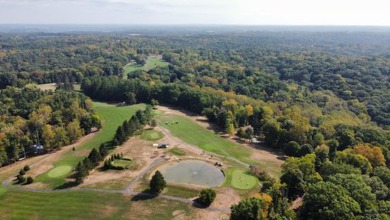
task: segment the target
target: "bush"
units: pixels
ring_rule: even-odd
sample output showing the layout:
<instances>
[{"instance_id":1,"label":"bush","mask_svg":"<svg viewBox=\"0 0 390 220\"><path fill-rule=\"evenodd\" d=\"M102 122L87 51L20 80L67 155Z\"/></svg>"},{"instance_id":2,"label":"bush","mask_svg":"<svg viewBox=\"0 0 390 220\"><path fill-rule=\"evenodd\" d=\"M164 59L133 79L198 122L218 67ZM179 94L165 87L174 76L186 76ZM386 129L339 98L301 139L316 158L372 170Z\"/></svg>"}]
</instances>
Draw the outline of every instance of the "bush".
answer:
<instances>
[{"instance_id":1,"label":"bush","mask_svg":"<svg viewBox=\"0 0 390 220\"><path fill-rule=\"evenodd\" d=\"M162 192L162 191L166 186L167 185L165 180L161 172L157 171L156 172L153 176L150 182L150 188L153 193L158 193Z\"/></svg>"},{"instance_id":2,"label":"bush","mask_svg":"<svg viewBox=\"0 0 390 220\"><path fill-rule=\"evenodd\" d=\"M22 175L19 174L17 177L18 183L22 184L23 183L26 181L26 178Z\"/></svg>"},{"instance_id":3,"label":"bush","mask_svg":"<svg viewBox=\"0 0 390 220\"><path fill-rule=\"evenodd\" d=\"M24 169L21 169L19 172L20 175L25 175L25 173Z\"/></svg>"},{"instance_id":4,"label":"bush","mask_svg":"<svg viewBox=\"0 0 390 220\"><path fill-rule=\"evenodd\" d=\"M198 201L202 204L206 206L210 206L210 205L214 200L216 197L216 193L214 189L208 188L209 189L205 189L201 190Z\"/></svg>"},{"instance_id":5,"label":"bush","mask_svg":"<svg viewBox=\"0 0 390 220\"><path fill-rule=\"evenodd\" d=\"M27 164L26 166L24 166L23 170L26 172L30 170L30 168Z\"/></svg>"},{"instance_id":6,"label":"bush","mask_svg":"<svg viewBox=\"0 0 390 220\"><path fill-rule=\"evenodd\" d=\"M26 181L26 184L30 184L34 182L34 179L32 177L28 177Z\"/></svg>"}]
</instances>

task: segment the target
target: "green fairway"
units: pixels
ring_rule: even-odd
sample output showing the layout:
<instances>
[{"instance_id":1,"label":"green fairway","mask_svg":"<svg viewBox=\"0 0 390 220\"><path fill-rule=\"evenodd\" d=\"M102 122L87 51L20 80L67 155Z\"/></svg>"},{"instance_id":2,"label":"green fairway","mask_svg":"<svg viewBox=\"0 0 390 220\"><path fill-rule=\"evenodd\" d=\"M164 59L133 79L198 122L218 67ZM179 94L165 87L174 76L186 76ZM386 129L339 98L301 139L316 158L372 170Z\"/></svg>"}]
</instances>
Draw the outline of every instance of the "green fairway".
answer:
<instances>
[{"instance_id":1,"label":"green fairway","mask_svg":"<svg viewBox=\"0 0 390 220\"><path fill-rule=\"evenodd\" d=\"M250 151L236 144L222 138L210 131L197 124L188 118L182 116L170 115L158 115L158 121L160 125L170 130L172 134L176 136L182 140L190 144L198 146L198 147L207 151L216 153L221 155L233 157L247 163L252 164L256 164L256 162L250 160Z\"/></svg>"},{"instance_id":2,"label":"green fairway","mask_svg":"<svg viewBox=\"0 0 390 220\"><path fill-rule=\"evenodd\" d=\"M156 67L165 67L169 65L169 63L162 60L155 56L149 56L146 61L145 65L140 65L134 62L128 64L123 68L124 76L125 80L127 78L127 74L133 72L137 70L141 70L148 71Z\"/></svg>"},{"instance_id":3,"label":"green fairway","mask_svg":"<svg viewBox=\"0 0 390 220\"><path fill-rule=\"evenodd\" d=\"M190 205L184 203L157 198L150 200L146 200L132 201L132 197L114 193L86 192L78 191L68 192L46 193L29 192L16 190L5 190L0 186L0 219L172 219L172 213L176 210L183 210L187 215L191 213Z\"/></svg>"},{"instance_id":4,"label":"green fairway","mask_svg":"<svg viewBox=\"0 0 390 220\"><path fill-rule=\"evenodd\" d=\"M164 137L164 134L158 131L152 130L144 130L143 132L142 130L141 138L145 140L151 141L155 141L159 140Z\"/></svg>"},{"instance_id":5,"label":"green fairway","mask_svg":"<svg viewBox=\"0 0 390 220\"><path fill-rule=\"evenodd\" d=\"M156 118L159 124L160 125L168 129L173 135L186 142L192 145L198 146L200 148L206 151L215 153L224 156L235 158L241 161L251 165L255 165L262 168L270 174L276 177L280 175L280 167L277 162L270 160L265 161L259 160L251 160L251 154L252 154L251 150L240 145L230 141L223 138L211 131L201 126L189 118L185 116L160 114Z\"/></svg>"},{"instance_id":6,"label":"green fairway","mask_svg":"<svg viewBox=\"0 0 390 220\"><path fill-rule=\"evenodd\" d=\"M231 174L231 183L230 183L234 188L241 189L250 189L256 186L258 182L257 178L251 175L246 173L245 171L238 169L232 169Z\"/></svg>"},{"instance_id":7,"label":"green fairway","mask_svg":"<svg viewBox=\"0 0 390 220\"><path fill-rule=\"evenodd\" d=\"M46 184L51 188L55 188L65 183L65 179L71 172L71 171L77 164L80 161L86 156L87 156L92 148L98 148L100 144L111 140L113 137L118 126L122 124L124 120L130 119L132 115L134 115L136 111L145 107L145 105L141 104L129 106L124 106L118 107L114 105L106 104L107 103L94 102L95 107L98 114L102 121L103 125L102 129L90 140L76 147L77 151L70 151L65 154L61 159L53 163L54 167L47 172L40 175L36 178L36 182L42 182ZM68 167L67 166L72 168L67 170L67 172L64 171L64 167Z\"/></svg>"}]
</instances>

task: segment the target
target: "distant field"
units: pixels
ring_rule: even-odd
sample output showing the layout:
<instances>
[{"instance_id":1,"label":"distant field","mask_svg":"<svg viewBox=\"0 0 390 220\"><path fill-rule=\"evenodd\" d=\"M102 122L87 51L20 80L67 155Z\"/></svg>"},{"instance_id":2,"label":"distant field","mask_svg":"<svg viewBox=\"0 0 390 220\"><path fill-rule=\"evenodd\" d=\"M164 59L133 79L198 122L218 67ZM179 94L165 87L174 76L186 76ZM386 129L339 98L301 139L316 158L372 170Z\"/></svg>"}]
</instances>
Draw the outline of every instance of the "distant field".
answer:
<instances>
[{"instance_id":1,"label":"distant field","mask_svg":"<svg viewBox=\"0 0 390 220\"><path fill-rule=\"evenodd\" d=\"M88 155L91 149L99 147L101 143L104 143L111 140L114 135L116 130L118 126L122 124L124 120L128 120L136 111L145 107L145 105L141 104L137 105L127 106L118 107L114 105L105 104L105 103L94 102L95 107L103 123L103 127L99 133L87 142L81 145L76 147L76 152L70 151L63 156L60 160L53 163L54 167L49 171L38 176L36 179L37 182L42 182L49 185L51 188L55 188L65 183L65 178L70 174L72 170L77 164L80 161L86 156Z\"/></svg>"},{"instance_id":2,"label":"distant field","mask_svg":"<svg viewBox=\"0 0 390 220\"><path fill-rule=\"evenodd\" d=\"M17 220L29 219L114 219L172 219L173 212L177 210L182 210L186 215L191 215L191 205L185 203L157 198L150 200L142 200L132 201L132 197L120 194L93 192L70 192L42 193L30 192L14 190L10 190L0 187L0 219L19 219Z\"/></svg>"},{"instance_id":3,"label":"distant field","mask_svg":"<svg viewBox=\"0 0 390 220\"><path fill-rule=\"evenodd\" d=\"M156 56L149 56L147 60L146 61L145 65L140 65L134 62L128 64L123 68L124 70L124 78L127 78L127 74L134 71L138 70L142 70L147 71L156 67L163 67L168 66L169 63L161 60L161 58Z\"/></svg>"},{"instance_id":4,"label":"distant field","mask_svg":"<svg viewBox=\"0 0 390 220\"><path fill-rule=\"evenodd\" d=\"M50 91L48 90L55 91L57 87L56 83L48 83L46 84L38 84L37 86L40 90L45 91ZM81 91L81 85L79 84L75 84L74 86L74 90L77 91Z\"/></svg>"},{"instance_id":5,"label":"distant field","mask_svg":"<svg viewBox=\"0 0 390 220\"><path fill-rule=\"evenodd\" d=\"M37 86L40 90L45 91L49 91L49 90L53 91L57 88L56 83L49 83L45 84L38 84Z\"/></svg>"}]
</instances>

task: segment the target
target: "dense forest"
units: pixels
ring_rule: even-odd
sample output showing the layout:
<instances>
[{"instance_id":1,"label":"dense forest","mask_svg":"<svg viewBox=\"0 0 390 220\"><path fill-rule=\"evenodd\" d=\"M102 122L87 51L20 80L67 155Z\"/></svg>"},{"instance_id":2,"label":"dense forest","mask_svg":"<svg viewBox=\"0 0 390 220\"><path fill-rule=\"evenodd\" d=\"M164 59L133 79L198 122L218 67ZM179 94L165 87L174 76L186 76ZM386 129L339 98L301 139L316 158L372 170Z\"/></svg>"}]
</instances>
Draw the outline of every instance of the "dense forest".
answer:
<instances>
[{"instance_id":1,"label":"dense forest","mask_svg":"<svg viewBox=\"0 0 390 220\"><path fill-rule=\"evenodd\" d=\"M82 94L69 91L74 83L81 83L81 88L85 95L97 100L133 104L138 102L167 104L180 107L207 116L209 120L227 132L248 139L258 136L268 147L284 151L289 158L284 164L280 181L261 174L263 185L261 191L270 195L272 199L268 214L269 219L294 218L294 214L284 208L287 203L303 197L303 205L295 214L307 219L390 219L390 79L390 32L312 32L276 31L272 32L251 32L151 34L135 36L127 33L99 34L0 34L0 99L1 107L0 128L0 162L4 163L20 158L20 149L40 141L51 150L66 144L87 133L92 126L98 127L100 123L91 106L91 101ZM143 65L149 55L162 55L163 60L170 64L166 67L156 67L148 71L140 70L132 71L124 78L123 66L132 61ZM58 92L41 92L30 83L56 82L61 88Z\"/></svg>"}]
</instances>

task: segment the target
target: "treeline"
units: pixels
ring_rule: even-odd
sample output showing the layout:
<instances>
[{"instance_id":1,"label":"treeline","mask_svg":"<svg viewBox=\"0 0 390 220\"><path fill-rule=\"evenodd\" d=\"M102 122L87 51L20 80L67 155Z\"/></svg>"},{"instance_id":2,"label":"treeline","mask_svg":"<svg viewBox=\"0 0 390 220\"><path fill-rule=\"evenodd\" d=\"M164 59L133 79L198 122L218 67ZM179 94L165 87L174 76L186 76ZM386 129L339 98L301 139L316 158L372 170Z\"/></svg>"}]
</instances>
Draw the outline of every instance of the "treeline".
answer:
<instances>
[{"instance_id":1,"label":"treeline","mask_svg":"<svg viewBox=\"0 0 390 220\"><path fill-rule=\"evenodd\" d=\"M108 155L109 151L122 144L130 137L133 135L145 125L149 123L152 120L151 107L148 105L144 111L138 110L129 120L125 120L122 125L119 126L112 140L106 143L101 144L98 149L94 148L91 151L88 156L84 158L84 160L80 161L76 167L72 176L74 177L76 184L81 184L85 178L89 175L89 172L99 165L105 158ZM105 160L105 167L107 162ZM116 158L117 156L113 157Z\"/></svg>"},{"instance_id":2,"label":"treeline","mask_svg":"<svg viewBox=\"0 0 390 220\"><path fill-rule=\"evenodd\" d=\"M89 133L93 127L100 128L100 120L94 110L92 101L84 95L79 93L62 91L54 92L42 92L38 88L31 86L26 86L22 88L8 87L0 91L0 166L11 163L21 158L27 157L39 153L44 153L56 150L75 141L82 136ZM39 148L40 144L43 148Z\"/></svg>"}]
</instances>

